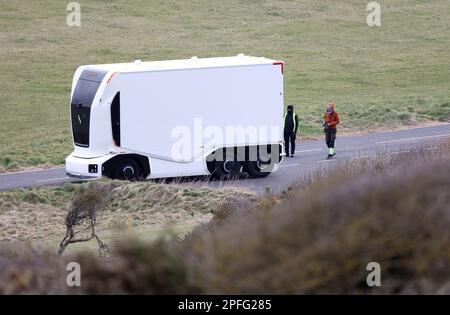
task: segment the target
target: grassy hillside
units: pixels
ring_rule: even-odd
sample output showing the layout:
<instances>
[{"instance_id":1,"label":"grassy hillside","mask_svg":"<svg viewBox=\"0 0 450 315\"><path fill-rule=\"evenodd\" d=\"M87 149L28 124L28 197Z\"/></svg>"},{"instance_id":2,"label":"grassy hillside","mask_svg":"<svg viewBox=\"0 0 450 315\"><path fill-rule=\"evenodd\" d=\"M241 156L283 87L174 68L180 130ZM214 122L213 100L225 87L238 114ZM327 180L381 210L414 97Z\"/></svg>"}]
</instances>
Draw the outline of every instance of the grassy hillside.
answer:
<instances>
[{"instance_id":1,"label":"grassy hillside","mask_svg":"<svg viewBox=\"0 0 450 315\"><path fill-rule=\"evenodd\" d=\"M68 104L72 75L77 66L84 64L124 62L136 59L148 60L231 55L243 52L247 54L285 60L286 64L285 81L285 101L295 103L301 118L301 132L309 134L318 132L324 104L330 100L336 101L345 128L363 130L383 126L411 125L428 120L446 120L450 119L449 68L450 26L448 19L450 8L447 0L381 0L382 12L382 28L369 28L366 23L366 1L349 0L337 2L332 0L316 1L297 0L287 1L204 1L194 0L174 2L157 0L147 1L141 0L81 1L81 27L69 27L65 24L67 2L55 0L26 1L12 1L0 0L0 104L2 120L0 126L0 171L25 166L63 163L65 157L71 150Z\"/></svg>"}]
</instances>

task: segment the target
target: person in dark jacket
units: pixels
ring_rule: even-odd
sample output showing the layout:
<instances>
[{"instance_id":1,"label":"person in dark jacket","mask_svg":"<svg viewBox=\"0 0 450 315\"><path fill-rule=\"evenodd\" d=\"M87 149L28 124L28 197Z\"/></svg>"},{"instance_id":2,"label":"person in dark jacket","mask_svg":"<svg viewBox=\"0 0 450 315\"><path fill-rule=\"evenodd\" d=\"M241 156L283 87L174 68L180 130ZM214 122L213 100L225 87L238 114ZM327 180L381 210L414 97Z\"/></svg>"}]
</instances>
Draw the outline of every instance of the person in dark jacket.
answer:
<instances>
[{"instance_id":1,"label":"person in dark jacket","mask_svg":"<svg viewBox=\"0 0 450 315\"><path fill-rule=\"evenodd\" d=\"M328 158L332 157L336 154L335 149L335 142L337 131L336 127L340 122L339 114L335 110L335 104L330 102L327 106L327 110L324 116L324 124L323 122L326 143L329 150L328 154Z\"/></svg>"},{"instance_id":2,"label":"person in dark jacket","mask_svg":"<svg viewBox=\"0 0 450 315\"><path fill-rule=\"evenodd\" d=\"M295 155L295 145L296 135L298 130L299 122L298 115L294 112L294 108L292 104L287 106L287 111L284 115L283 124L284 122L284 138L286 157L292 156L293 158ZM289 143L290 145L291 153L289 155Z\"/></svg>"}]
</instances>

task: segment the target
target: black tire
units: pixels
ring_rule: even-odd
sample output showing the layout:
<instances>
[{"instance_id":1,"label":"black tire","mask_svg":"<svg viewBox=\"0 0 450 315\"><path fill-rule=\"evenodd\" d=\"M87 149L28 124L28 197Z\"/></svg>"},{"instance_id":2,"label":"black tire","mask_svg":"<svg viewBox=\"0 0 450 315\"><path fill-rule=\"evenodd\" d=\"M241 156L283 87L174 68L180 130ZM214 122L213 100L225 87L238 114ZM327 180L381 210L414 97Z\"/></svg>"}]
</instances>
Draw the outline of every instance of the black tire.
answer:
<instances>
[{"instance_id":1,"label":"black tire","mask_svg":"<svg viewBox=\"0 0 450 315\"><path fill-rule=\"evenodd\" d=\"M261 178L266 177L273 171L275 167L275 163L273 163L271 159L265 162L266 161L261 160L261 159L258 153L258 160L256 161L249 161L245 162L244 168L249 175L254 178Z\"/></svg>"},{"instance_id":2,"label":"black tire","mask_svg":"<svg viewBox=\"0 0 450 315\"><path fill-rule=\"evenodd\" d=\"M116 170L115 178L123 180L136 181L142 180L143 176L142 175L142 170L140 165L138 161L132 158L125 158L120 161Z\"/></svg>"},{"instance_id":3,"label":"black tire","mask_svg":"<svg viewBox=\"0 0 450 315\"><path fill-rule=\"evenodd\" d=\"M217 179L227 180L228 179L238 178L240 174L242 167L242 162L239 161L233 153L228 153L228 157L224 152L224 161L213 161L213 167L212 176Z\"/></svg>"},{"instance_id":4,"label":"black tire","mask_svg":"<svg viewBox=\"0 0 450 315\"><path fill-rule=\"evenodd\" d=\"M242 163L238 161L216 161L215 164L215 168L213 174L214 177L218 179L229 179L238 178L240 174Z\"/></svg>"},{"instance_id":5,"label":"black tire","mask_svg":"<svg viewBox=\"0 0 450 315\"><path fill-rule=\"evenodd\" d=\"M272 166L270 171L266 169L262 170L260 166L256 163L258 162L246 162L246 168L247 172L251 177L256 178L261 178L266 177L272 172L273 168L273 166Z\"/></svg>"}]
</instances>

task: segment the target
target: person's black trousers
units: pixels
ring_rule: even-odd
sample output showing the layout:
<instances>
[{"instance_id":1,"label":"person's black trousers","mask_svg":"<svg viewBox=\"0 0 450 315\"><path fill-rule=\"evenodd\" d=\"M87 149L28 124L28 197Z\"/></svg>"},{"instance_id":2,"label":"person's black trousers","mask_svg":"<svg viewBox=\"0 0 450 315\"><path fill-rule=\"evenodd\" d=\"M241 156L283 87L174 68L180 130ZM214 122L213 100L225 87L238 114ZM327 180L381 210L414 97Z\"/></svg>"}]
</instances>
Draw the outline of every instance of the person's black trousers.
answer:
<instances>
[{"instance_id":1,"label":"person's black trousers","mask_svg":"<svg viewBox=\"0 0 450 315\"><path fill-rule=\"evenodd\" d=\"M325 137L326 143L328 148L334 148L335 144L336 135L337 133L337 129L335 128L330 128L325 131Z\"/></svg>"},{"instance_id":2,"label":"person's black trousers","mask_svg":"<svg viewBox=\"0 0 450 315\"><path fill-rule=\"evenodd\" d=\"M291 153L292 155L295 154L295 142L296 134L293 132L284 132L284 139L286 156L289 156L289 145L290 143Z\"/></svg>"}]
</instances>

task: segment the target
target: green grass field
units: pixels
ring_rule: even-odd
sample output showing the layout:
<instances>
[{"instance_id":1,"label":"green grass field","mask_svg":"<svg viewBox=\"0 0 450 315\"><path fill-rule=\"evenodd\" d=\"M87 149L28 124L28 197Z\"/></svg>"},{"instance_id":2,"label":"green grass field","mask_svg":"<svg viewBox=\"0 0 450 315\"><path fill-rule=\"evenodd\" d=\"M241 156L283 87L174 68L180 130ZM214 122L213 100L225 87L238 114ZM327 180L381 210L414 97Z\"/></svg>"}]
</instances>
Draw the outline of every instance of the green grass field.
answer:
<instances>
[{"instance_id":1,"label":"green grass field","mask_svg":"<svg viewBox=\"0 0 450 315\"><path fill-rule=\"evenodd\" d=\"M372 128L420 124L429 120L449 121L450 117L449 70L450 25L448 18L450 11L448 0L406 0L380 1L382 26L377 28L368 27L366 23L366 6L369 1L305 1L206 1L192 0L173 3L169 1L124 1L81 1L81 27L69 27L66 23L66 1L49 0L33 1L0 1L0 104L2 120L0 126L0 171L11 170L21 167L63 164L66 155L71 152L71 137L69 125L69 98L72 76L77 66L84 64L126 62L136 59L149 60L232 55L240 53L284 60L286 64L285 81L285 103L295 103L301 118L301 132L306 135L319 133L322 113L326 102L334 99L343 121L342 126L347 130L364 130Z\"/></svg>"}]
</instances>

